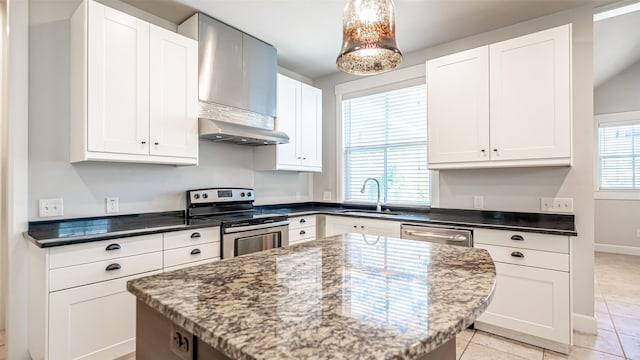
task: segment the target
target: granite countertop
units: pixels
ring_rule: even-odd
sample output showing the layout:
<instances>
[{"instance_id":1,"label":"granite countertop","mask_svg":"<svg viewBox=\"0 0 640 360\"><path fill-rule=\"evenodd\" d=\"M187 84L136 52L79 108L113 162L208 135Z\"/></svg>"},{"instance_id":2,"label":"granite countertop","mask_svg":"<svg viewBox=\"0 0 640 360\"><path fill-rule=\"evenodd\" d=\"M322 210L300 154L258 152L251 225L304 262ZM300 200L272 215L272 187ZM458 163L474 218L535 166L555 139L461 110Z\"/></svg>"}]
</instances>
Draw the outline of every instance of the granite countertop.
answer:
<instances>
[{"instance_id":1,"label":"granite countertop","mask_svg":"<svg viewBox=\"0 0 640 360\"><path fill-rule=\"evenodd\" d=\"M138 299L224 354L235 359L412 359L422 356L448 341L474 321L489 305L495 285L495 267L488 251L402 239L346 234L283 248L269 250L208 264L128 281L127 287Z\"/></svg>"},{"instance_id":2,"label":"granite countertop","mask_svg":"<svg viewBox=\"0 0 640 360\"><path fill-rule=\"evenodd\" d=\"M568 215L513 212L431 208L392 207L394 214L384 213L348 213L348 211L371 211L372 206L313 202L258 206L254 209L257 214L275 213L292 216L321 214L383 219L415 224L434 224L524 231L569 236L577 236L574 215ZM171 211L167 212L99 217L30 222L28 231L24 236L39 247L50 247L125 237L217 226L221 224L222 218L195 225L187 224L184 211Z\"/></svg>"}]
</instances>

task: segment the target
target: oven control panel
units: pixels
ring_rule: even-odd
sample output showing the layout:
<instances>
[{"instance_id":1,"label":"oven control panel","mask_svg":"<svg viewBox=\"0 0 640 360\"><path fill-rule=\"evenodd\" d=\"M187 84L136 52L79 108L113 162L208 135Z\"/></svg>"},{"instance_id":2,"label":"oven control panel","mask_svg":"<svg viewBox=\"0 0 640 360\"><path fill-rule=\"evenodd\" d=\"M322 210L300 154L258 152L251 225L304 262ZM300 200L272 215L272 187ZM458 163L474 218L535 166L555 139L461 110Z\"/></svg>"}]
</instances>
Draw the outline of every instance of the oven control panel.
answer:
<instances>
[{"instance_id":1,"label":"oven control panel","mask_svg":"<svg viewBox=\"0 0 640 360\"><path fill-rule=\"evenodd\" d=\"M213 188L209 189L190 190L186 192L188 199L191 204L204 204L213 203L236 202L253 202L255 198L254 190L249 188Z\"/></svg>"}]
</instances>

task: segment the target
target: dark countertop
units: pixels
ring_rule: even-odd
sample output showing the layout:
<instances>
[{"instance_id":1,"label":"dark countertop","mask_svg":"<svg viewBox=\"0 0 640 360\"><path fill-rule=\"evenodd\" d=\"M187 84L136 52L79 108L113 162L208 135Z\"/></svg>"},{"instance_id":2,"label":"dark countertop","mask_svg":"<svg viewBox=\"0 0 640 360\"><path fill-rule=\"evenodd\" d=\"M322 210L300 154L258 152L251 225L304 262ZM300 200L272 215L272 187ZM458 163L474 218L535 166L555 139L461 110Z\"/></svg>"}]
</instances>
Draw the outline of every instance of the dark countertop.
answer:
<instances>
[{"instance_id":1,"label":"dark countertop","mask_svg":"<svg viewBox=\"0 0 640 360\"><path fill-rule=\"evenodd\" d=\"M256 206L254 213L274 214L275 213L292 216L319 214L383 219L415 224L432 224L474 227L542 233L555 235L576 236L575 221L574 215L567 215L534 213L428 208L392 207L393 214L365 213L349 214L344 211L373 211L372 206L313 202L302 203ZM45 221L30 222L28 231L24 236L40 247L50 247L118 238L208 227L219 226L224 217L214 218L205 223L191 224L186 223L184 210L165 212Z\"/></svg>"},{"instance_id":2,"label":"dark countertop","mask_svg":"<svg viewBox=\"0 0 640 360\"><path fill-rule=\"evenodd\" d=\"M127 289L142 302L185 329L213 348L234 359L417 359L452 339L486 310L492 298L496 279L494 264L487 250L444 245L411 240L352 234L344 234L301 244L254 253L217 262L128 281ZM145 331L145 324L138 324L138 331Z\"/></svg>"}]
</instances>

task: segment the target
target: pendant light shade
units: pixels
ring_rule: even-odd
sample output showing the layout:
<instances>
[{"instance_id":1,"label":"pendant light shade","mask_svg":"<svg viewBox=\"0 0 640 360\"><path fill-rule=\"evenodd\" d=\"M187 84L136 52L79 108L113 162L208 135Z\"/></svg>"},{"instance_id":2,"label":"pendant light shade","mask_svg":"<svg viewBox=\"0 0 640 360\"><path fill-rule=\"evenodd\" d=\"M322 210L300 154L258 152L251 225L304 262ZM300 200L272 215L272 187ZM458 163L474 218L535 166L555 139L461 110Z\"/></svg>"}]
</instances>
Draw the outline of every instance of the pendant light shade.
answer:
<instances>
[{"instance_id":1,"label":"pendant light shade","mask_svg":"<svg viewBox=\"0 0 640 360\"><path fill-rule=\"evenodd\" d=\"M348 0L343 16L343 44L339 55L336 61L338 69L344 72L359 75L370 75L384 72L394 69L402 60L402 55L397 46L395 36L395 8L392 0Z\"/></svg>"}]
</instances>

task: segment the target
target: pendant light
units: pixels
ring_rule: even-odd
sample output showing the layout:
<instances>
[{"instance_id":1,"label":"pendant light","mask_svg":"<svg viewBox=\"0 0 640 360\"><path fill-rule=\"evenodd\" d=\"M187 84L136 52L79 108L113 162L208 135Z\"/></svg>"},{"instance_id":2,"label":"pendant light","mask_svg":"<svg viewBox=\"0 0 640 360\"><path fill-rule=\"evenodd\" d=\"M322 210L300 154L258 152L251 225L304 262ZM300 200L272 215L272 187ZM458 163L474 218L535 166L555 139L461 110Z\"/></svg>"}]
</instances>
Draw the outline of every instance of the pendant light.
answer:
<instances>
[{"instance_id":1,"label":"pendant light","mask_svg":"<svg viewBox=\"0 0 640 360\"><path fill-rule=\"evenodd\" d=\"M402 55L397 46L395 36L395 8L392 0L348 0L344 10L343 19L343 44L339 55L336 61L338 69L347 73L359 75L368 75L380 73L392 70L402 61Z\"/></svg>"}]
</instances>

